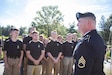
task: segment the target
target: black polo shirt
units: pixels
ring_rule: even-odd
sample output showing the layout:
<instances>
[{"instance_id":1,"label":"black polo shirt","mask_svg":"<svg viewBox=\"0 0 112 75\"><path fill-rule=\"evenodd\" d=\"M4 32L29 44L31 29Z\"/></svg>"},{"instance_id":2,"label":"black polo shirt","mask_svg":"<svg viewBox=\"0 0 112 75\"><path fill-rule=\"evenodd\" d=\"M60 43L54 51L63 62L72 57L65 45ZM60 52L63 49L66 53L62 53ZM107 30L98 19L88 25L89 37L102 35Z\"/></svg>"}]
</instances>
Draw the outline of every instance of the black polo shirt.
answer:
<instances>
[{"instance_id":1,"label":"black polo shirt","mask_svg":"<svg viewBox=\"0 0 112 75\"><path fill-rule=\"evenodd\" d=\"M40 41L36 42L31 41L27 44L26 49L28 52L29 50L31 55L34 59L38 60L41 54L41 51L44 50L44 46L43 43L39 42ZM30 65L34 65L34 63L30 60L28 60L28 64ZM41 63L40 62L40 64L41 64Z\"/></svg>"},{"instance_id":2,"label":"black polo shirt","mask_svg":"<svg viewBox=\"0 0 112 75\"><path fill-rule=\"evenodd\" d=\"M76 41L71 41L74 43L74 48L78 42Z\"/></svg>"},{"instance_id":3,"label":"black polo shirt","mask_svg":"<svg viewBox=\"0 0 112 75\"><path fill-rule=\"evenodd\" d=\"M14 42L10 39L9 39L5 41L4 47L4 51L7 51L7 57L13 57L11 58L16 57L20 57L21 53L21 52L23 49L23 43L19 40L18 40L15 42Z\"/></svg>"},{"instance_id":4,"label":"black polo shirt","mask_svg":"<svg viewBox=\"0 0 112 75\"><path fill-rule=\"evenodd\" d=\"M26 46L29 42L30 41L32 40L32 37L28 36L24 38L23 39L23 44L26 44Z\"/></svg>"},{"instance_id":5,"label":"black polo shirt","mask_svg":"<svg viewBox=\"0 0 112 75\"><path fill-rule=\"evenodd\" d=\"M32 37L28 36L24 38L23 39L23 44L26 44L26 46L29 42L30 41L32 40ZM26 57L26 53L24 51L24 57Z\"/></svg>"},{"instance_id":6,"label":"black polo shirt","mask_svg":"<svg viewBox=\"0 0 112 75\"><path fill-rule=\"evenodd\" d=\"M73 42L71 42L71 43L67 41L63 43L63 51L62 51L64 56L68 57L72 57L73 51L75 47Z\"/></svg>"},{"instance_id":7,"label":"black polo shirt","mask_svg":"<svg viewBox=\"0 0 112 75\"><path fill-rule=\"evenodd\" d=\"M46 52L50 52L51 53L53 57L58 57L59 52L62 52L61 44L59 42L55 41L52 41L52 40L47 44L46 48Z\"/></svg>"}]
</instances>

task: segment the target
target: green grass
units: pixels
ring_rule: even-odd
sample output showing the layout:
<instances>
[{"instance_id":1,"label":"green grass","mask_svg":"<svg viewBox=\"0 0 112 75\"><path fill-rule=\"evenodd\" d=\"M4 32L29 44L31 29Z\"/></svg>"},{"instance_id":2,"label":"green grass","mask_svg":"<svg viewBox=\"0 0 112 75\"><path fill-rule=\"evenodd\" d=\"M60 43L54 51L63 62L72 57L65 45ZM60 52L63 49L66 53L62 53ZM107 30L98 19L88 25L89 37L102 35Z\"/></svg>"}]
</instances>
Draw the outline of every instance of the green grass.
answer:
<instances>
[{"instance_id":1,"label":"green grass","mask_svg":"<svg viewBox=\"0 0 112 75\"><path fill-rule=\"evenodd\" d=\"M4 56L3 53L3 51L0 57L0 60L2 60Z\"/></svg>"}]
</instances>

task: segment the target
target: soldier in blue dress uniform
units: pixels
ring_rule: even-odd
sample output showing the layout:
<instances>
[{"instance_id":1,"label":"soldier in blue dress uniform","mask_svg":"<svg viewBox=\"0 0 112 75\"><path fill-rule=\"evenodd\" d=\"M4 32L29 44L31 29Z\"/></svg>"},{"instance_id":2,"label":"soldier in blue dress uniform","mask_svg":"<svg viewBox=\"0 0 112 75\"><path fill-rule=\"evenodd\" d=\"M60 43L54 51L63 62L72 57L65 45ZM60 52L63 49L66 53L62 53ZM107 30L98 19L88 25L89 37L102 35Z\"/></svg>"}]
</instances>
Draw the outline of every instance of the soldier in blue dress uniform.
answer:
<instances>
[{"instance_id":1,"label":"soldier in blue dress uniform","mask_svg":"<svg viewBox=\"0 0 112 75\"><path fill-rule=\"evenodd\" d=\"M96 18L94 14L90 12L82 13L78 13L80 12L76 13L76 17L78 21L78 24L77 24L79 32L81 33L83 37L80 40L77 44L73 53L74 58L76 59L75 66L75 70L74 75L105 75L105 73L103 71L103 66L104 58L106 50L106 46L104 42L103 41L103 40L97 32L96 29Z\"/></svg>"}]
</instances>

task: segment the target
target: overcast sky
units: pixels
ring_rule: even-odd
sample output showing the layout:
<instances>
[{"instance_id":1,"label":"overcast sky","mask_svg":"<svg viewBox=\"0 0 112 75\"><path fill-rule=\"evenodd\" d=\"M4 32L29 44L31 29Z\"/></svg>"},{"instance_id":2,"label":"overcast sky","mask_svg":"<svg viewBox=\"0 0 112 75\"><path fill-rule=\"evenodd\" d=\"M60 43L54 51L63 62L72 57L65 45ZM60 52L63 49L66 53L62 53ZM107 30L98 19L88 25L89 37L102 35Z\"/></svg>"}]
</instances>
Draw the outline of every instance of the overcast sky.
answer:
<instances>
[{"instance_id":1,"label":"overcast sky","mask_svg":"<svg viewBox=\"0 0 112 75\"><path fill-rule=\"evenodd\" d=\"M41 7L46 6L52 5L53 6L57 5L59 9L62 13L64 16L64 25L67 27L69 27L69 23L72 23L74 20L76 24L77 22L75 15L78 12L92 12L96 15L97 19L97 25L102 15L104 15L107 19L112 13L112 0L0 0L0 25L4 26L7 25L13 25L18 28L21 26L25 26L29 27L31 23L31 22L35 16L36 15L36 11L42 10L41 9Z\"/></svg>"}]
</instances>

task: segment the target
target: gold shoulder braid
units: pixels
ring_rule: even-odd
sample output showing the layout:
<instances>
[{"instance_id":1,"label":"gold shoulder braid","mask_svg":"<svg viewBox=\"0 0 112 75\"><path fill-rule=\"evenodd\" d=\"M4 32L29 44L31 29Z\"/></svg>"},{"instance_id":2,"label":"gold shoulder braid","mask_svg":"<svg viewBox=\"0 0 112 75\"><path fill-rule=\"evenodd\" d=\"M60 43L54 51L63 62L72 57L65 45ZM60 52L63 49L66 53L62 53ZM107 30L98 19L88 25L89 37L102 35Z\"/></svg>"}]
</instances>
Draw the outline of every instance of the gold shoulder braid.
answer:
<instances>
[{"instance_id":1,"label":"gold shoulder braid","mask_svg":"<svg viewBox=\"0 0 112 75\"><path fill-rule=\"evenodd\" d=\"M78 67L80 68L84 68L86 64L86 61L82 55L78 61Z\"/></svg>"}]
</instances>

